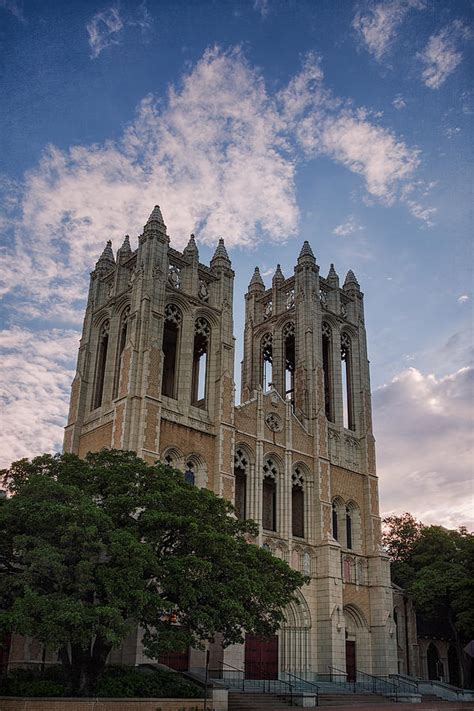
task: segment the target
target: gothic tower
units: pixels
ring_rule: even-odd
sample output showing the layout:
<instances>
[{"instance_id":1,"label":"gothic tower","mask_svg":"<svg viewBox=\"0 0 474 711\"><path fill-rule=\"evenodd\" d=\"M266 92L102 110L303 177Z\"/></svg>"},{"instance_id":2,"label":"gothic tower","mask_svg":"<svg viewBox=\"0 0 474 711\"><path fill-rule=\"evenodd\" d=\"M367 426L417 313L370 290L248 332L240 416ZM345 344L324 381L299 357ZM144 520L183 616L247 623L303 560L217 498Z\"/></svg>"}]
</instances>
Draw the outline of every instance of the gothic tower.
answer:
<instances>
[{"instance_id":1,"label":"gothic tower","mask_svg":"<svg viewBox=\"0 0 474 711\"><path fill-rule=\"evenodd\" d=\"M342 288L332 264L327 278L322 278L309 242L304 243L292 275L286 278L278 265L269 290L256 267L247 291L240 405L234 406L233 270L222 239L208 267L200 263L194 235L182 253L171 248L160 208L155 206L133 252L127 236L115 257L109 242L92 273L76 374L73 382L65 448L82 456L101 447L131 449L151 463L159 459L187 471L193 482L235 502L236 516L254 519L260 526L254 544L264 546L310 577L295 603L286 612L286 622L273 641L247 636L245 644L221 650L217 642L211 651L214 659L246 671L271 675L293 672L299 674L327 673L329 666L355 675L355 669L375 674L396 672L395 632L388 560L382 551L363 299L355 274L349 271ZM137 637L126 662L144 660ZM202 665L202 655L192 651L188 660L191 667Z\"/></svg>"}]
</instances>

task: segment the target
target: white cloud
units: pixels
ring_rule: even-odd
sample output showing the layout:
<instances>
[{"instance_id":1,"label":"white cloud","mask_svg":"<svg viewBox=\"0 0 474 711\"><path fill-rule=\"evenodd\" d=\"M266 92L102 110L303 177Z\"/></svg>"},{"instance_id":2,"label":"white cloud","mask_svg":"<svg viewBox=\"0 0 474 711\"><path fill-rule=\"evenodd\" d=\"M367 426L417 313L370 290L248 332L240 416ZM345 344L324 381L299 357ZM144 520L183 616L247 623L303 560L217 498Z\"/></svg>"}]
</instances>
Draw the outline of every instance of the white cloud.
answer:
<instances>
[{"instance_id":1,"label":"white cloud","mask_svg":"<svg viewBox=\"0 0 474 711\"><path fill-rule=\"evenodd\" d=\"M340 236L347 236L355 232L363 229L362 226L358 224L354 216L350 216L346 221L340 224L333 229L333 234Z\"/></svg>"},{"instance_id":2,"label":"white cloud","mask_svg":"<svg viewBox=\"0 0 474 711\"><path fill-rule=\"evenodd\" d=\"M278 242L296 235L298 220L294 179L299 162L327 155L362 177L369 195L387 204L403 198L402 187L411 182L419 162L419 153L377 123L368 111L354 109L325 88L318 58L309 54L302 69L276 97L269 94L260 73L249 65L239 48L228 52L212 49L185 75L180 85L170 89L168 97L158 102L151 95L140 103L135 120L128 126L120 140L62 150L49 145L37 167L27 173L18 199L8 198L15 217L4 216L4 228L10 226L9 246L0 257L0 289L17 294L16 308L31 319L39 316L76 324L82 317L82 301L87 289L87 274L109 237L118 248L125 233L138 234L154 204L160 203L175 247L182 247L192 230L201 242L214 245L219 236L224 236L228 246L252 247L259 240ZM11 193L11 184L3 187Z\"/></svg>"},{"instance_id":3,"label":"white cloud","mask_svg":"<svg viewBox=\"0 0 474 711\"><path fill-rule=\"evenodd\" d=\"M457 45L462 41L471 37L471 31L461 21L456 20L436 34L431 35L425 49L418 56L424 68L421 74L421 79L426 86L432 89L439 89L450 75L452 74L461 62L463 56Z\"/></svg>"},{"instance_id":4,"label":"white cloud","mask_svg":"<svg viewBox=\"0 0 474 711\"><path fill-rule=\"evenodd\" d=\"M384 2L371 2L362 10L358 10L351 24L358 34L360 40L376 60L380 61L388 51L396 37L400 26L408 13L411 9L422 10L425 6L424 0L388 0Z\"/></svg>"},{"instance_id":5,"label":"white cloud","mask_svg":"<svg viewBox=\"0 0 474 711\"><path fill-rule=\"evenodd\" d=\"M118 7L111 6L111 7L103 11L96 13L90 22L86 26L87 31L89 38L89 45L91 49L91 58L97 58L103 50L111 46L119 43L118 35L123 28L123 22L120 16Z\"/></svg>"},{"instance_id":6,"label":"white cloud","mask_svg":"<svg viewBox=\"0 0 474 711\"><path fill-rule=\"evenodd\" d=\"M400 110L404 109L407 106L406 102L400 94L398 94L395 98L392 103L395 109Z\"/></svg>"},{"instance_id":7,"label":"white cloud","mask_svg":"<svg viewBox=\"0 0 474 711\"><path fill-rule=\"evenodd\" d=\"M56 329L40 332L15 327L0 331L0 348L2 352L2 368L0 372L0 429L2 433L2 446L0 454L0 467L8 466L15 459L34 456L43 452L57 450L62 447L63 432L80 333Z\"/></svg>"},{"instance_id":8,"label":"white cloud","mask_svg":"<svg viewBox=\"0 0 474 711\"><path fill-rule=\"evenodd\" d=\"M457 300L459 304L463 304L467 302L470 299L469 295L465 294L461 295L460 295Z\"/></svg>"},{"instance_id":9,"label":"white cloud","mask_svg":"<svg viewBox=\"0 0 474 711\"><path fill-rule=\"evenodd\" d=\"M448 127L445 131L446 137L450 140L461 131L460 127Z\"/></svg>"},{"instance_id":10,"label":"white cloud","mask_svg":"<svg viewBox=\"0 0 474 711\"><path fill-rule=\"evenodd\" d=\"M374 418L378 448L378 466L381 488L381 498L385 511L402 512L408 510L426 523L437 523L454 528L462 524L472 526L472 484L474 455L473 450L473 424L474 368L464 367L441 379L413 368L405 369L387 385L377 389L374 394Z\"/></svg>"}]
</instances>

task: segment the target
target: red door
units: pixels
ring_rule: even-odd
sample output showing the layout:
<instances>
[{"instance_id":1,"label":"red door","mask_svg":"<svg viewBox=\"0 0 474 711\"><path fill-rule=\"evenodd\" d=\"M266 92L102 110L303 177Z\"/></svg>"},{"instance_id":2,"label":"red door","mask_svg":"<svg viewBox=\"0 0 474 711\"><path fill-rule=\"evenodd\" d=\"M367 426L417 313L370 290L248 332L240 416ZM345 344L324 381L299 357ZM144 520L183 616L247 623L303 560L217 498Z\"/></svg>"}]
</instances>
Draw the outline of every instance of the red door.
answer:
<instances>
[{"instance_id":1,"label":"red door","mask_svg":"<svg viewBox=\"0 0 474 711\"><path fill-rule=\"evenodd\" d=\"M278 679L278 636L268 638L247 634L245 640L245 679Z\"/></svg>"},{"instance_id":2,"label":"red door","mask_svg":"<svg viewBox=\"0 0 474 711\"><path fill-rule=\"evenodd\" d=\"M355 641L346 640L346 663L347 681L356 681L356 645Z\"/></svg>"}]
</instances>

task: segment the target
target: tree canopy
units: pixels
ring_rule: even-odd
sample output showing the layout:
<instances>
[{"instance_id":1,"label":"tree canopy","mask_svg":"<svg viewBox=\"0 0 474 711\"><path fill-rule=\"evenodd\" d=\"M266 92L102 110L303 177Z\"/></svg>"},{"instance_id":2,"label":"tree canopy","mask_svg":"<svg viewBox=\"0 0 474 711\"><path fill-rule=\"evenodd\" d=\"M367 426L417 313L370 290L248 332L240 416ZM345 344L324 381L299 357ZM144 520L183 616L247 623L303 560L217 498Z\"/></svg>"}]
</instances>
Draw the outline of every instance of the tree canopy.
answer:
<instances>
[{"instance_id":1,"label":"tree canopy","mask_svg":"<svg viewBox=\"0 0 474 711\"><path fill-rule=\"evenodd\" d=\"M232 505L209 491L186 484L182 473L159 463L151 467L132 452L103 450L80 459L72 454L43 455L32 460L22 459L3 472L10 496L0 501L0 629L32 636L51 649L57 649L73 689L84 693L93 690L111 649L120 645L130 629L139 624L144 630L144 649L152 658L164 651L189 644L198 645L220 632L224 645L241 642L245 632L271 636L284 620L284 609L306 578L265 550L246 542L258 532L254 523L235 519Z\"/></svg>"},{"instance_id":2,"label":"tree canopy","mask_svg":"<svg viewBox=\"0 0 474 711\"><path fill-rule=\"evenodd\" d=\"M474 535L465 528L450 530L440 526L426 526L417 521L410 514L406 513L401 516L392 516L384 519L385 528L384 543L392 560L392 578L394 582L404 588L412 595L418 611L427 619L441 618L447 621L452 633L453 640L457 648L459 658L463 660L462 646L474 638ZM465 677L466 682L468 664L464 665Z\"/></svg>"}]
</instances>

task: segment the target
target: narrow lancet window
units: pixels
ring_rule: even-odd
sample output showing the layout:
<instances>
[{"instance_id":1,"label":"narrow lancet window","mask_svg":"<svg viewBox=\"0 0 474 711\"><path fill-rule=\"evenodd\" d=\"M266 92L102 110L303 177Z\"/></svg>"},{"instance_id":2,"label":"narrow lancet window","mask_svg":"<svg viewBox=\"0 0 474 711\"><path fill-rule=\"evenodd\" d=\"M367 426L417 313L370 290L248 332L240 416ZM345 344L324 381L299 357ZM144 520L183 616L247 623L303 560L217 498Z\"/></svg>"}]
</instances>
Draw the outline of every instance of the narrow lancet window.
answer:
<instances>
[{"instance_id":1,"label":"narrow lancet window","mask_svg":"<svg viewBox=\"0 0 474 711\"><path fill-rule=\"evenodd\" d=\"M298 537L304 538L304 480L300 469L296 468L295 469L292 475L292 535Z\"/></svg>"},{"instance_id":2,"label":"narrow lancet window","mask_svg":"<svg viewBox=\"0 0 474 711\"><path fill-rule=\"evenodd\" d=\"M353 416L352 379L351 348L351 341L347 333L341 334L341 351L342 373L342 388L343 410L343 424L345 428L353 430L355 429Z\"/></svg>"},{"instance_id":3,"label":"narrow lancet window","mask_svg":"<svg viewBox=\"0 0 474 711\"><path fill-rule=\"evenodd\" d=\"M246 520L246 499L247 479L248 459L243 450L237 449L235 453L234 462L235 494L234 504L235 508L236 516L239 520Z\"/></svg>"},{"instance_id":4,"label":"narrow lancet window","mask_svg":"<svg viewBox=\"0 0 474 711\"><path fill-rule=\"evenodd\" d=\"M353 545L352 544L352 521L350 508L346 507L346 539L347 547L348 549L352 549Z\"/></svg>"},{"instance_id":5,"label":"narrow lancet window","mask_svg":"<svg viewBox=\"0 0 474 711\"><path fill-rule=\"evenodd\" d=\"M124 351L127 339L128 329L128 324L130 313L130 307L128 306L123 310L120 322L120 327L117 345L116 368L115 366L114 384L113 397L117 398L119 394L120 380L123 356Z\"/></svg>"},{"instance_id":6,"label":"narrow lancet window","mask_svg":"<svg viewBox=\"0 0 474 711\"><path fill-rule=\"evenodd\" d=\"M102 325L100 330L96 364L96 371L94 392L93 401L93 409L100 407L102 403L103 398L105 377L110 325L108 321Z\"/></svg>"},{"instance_id":7,"label":"narrow lancet window","mask_svg":"<svg viewBox=\"0 0 474 711\"><path fill-rule=\"evenodd\" d=\"M277 521L276 509L277 505L277 482L278 470L273 460L269 458L265 460L263 470L264 474L263 483L263 492L262 521L263 529L270 531L276 531Z\"/></svg>"},{"instance_id":8,"label":"narrow lancet window","mask_svg":"<svg viewBox=\"0 0 474 711\"><path fill-rule=\"evenodd\" d=\"M333 393L332 378L332 332L330 327L327 323L323 322L322 327L322 353L324 380L325 413L328 420L334 423Z\"/></svg>"},{"instance_id":9,"label":"narrow lancet window","mask_svg":"<svg viewBox=\"0 0 474 711\"><path fill-rule=\"evenodd\" d=\"M198 407L205 408L206 404L207 388L207 361L210 332L210 327L208 322L205 318L201 317L195 320L195 324L192 376L192 404Z\"/></svg>"},{"instance_id":10,"label":"narrow lancet window","mask_svg":"<svg viewBox=\"0 0 474 711\"><path fill-rule=\"evenodd\" d=\"M267 333L262 338L262 385L264 392L266 392L271 389L273 378L273 340L271 334Z\"/></svg>"},{"instance_id":11,"label":"narrow lancet window","mask_svg":"<svg viewBox=\"0 0 474 711\"><path fill-rule=\"evenodd\" d=\"M163 335L163 343L162 347L163 353L163 366L162 389L162 394L172 398L176 398L176 382L178 343L179 333L182 317L180 309L174 304L168 304L165 308L165 317Z\"/></svg>"},{"instance_id":12,"label":"narrow lancet window","mask_svg":"<svg viewBox=\"0 0 474 711\"><path fill-rule=\"evenodd\" d=\"M338 540L338 514L337 507L335 502L333 502L332 505L332 535L335 540Z\"/></svg>"},{"instance_id":13,"label":"narrow lancet window","mask_svg":"<svg viewBox=\"0 0 474 711\"><path fill-rule=\"evenodd\" d=\"M286 399L290 400L294 410L295 402L294 396L295 394L294 382L295 370L295 327L293 323L287 323L283 330L284 355L285 369L285 393Z\"/></svg>"}]
</instances>

